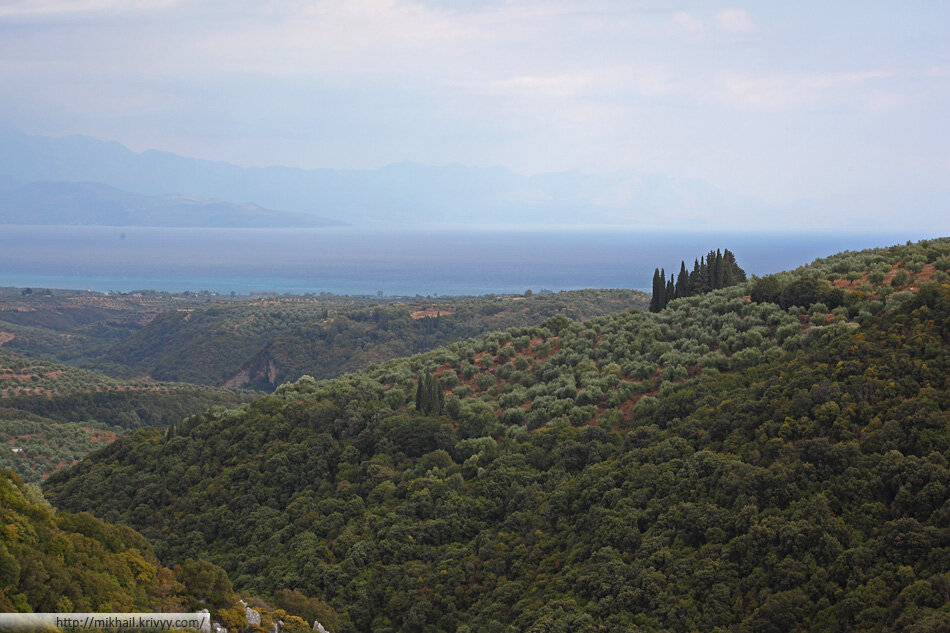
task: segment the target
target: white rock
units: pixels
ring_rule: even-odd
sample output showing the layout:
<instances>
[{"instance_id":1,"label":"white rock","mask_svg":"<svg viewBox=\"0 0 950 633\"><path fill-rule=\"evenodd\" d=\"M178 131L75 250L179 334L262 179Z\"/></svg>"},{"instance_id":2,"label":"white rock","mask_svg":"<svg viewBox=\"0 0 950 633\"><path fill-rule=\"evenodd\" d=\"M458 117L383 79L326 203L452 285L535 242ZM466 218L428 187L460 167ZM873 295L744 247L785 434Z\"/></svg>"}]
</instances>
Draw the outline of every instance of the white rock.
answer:
<instances>
[{"instance_id":1,"label":"white rock","mask_svg":"<svg viewBox=\"0 0 950 633\"><path fill-rule=\"evenodd\" d=\"M261 622L261 613L249 607L245 607L246 615L248 626L260 626Z\"/></svg>"}]
</instances>

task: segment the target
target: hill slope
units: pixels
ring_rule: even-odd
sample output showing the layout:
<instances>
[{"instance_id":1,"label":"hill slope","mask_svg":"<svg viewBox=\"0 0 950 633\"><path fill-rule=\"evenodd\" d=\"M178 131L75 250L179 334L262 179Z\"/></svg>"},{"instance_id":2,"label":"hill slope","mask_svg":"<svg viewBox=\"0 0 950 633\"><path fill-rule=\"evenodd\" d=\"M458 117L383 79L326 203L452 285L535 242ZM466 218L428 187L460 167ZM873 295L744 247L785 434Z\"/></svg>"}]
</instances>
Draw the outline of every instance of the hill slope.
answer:
<instances>
[{"instance_id":1,"label":"hill slope","mask_svg":"<svg viewBox=\"0 0 950 633\"><path fill-rule=\"evenodd\" d=\"M162 380L266 389L307 374L325 379L378 362L423 351L451 342L512 326L536 324L558 313L579 320L647 305L647 296L636 290L587 290L512 297L441 298L437 300L334 296L245 298L216 295L181 296L162 293L111 295L56 290L49 296L40 291L24 296L18 291L0 292L0 345L17 353L66 362L123 377L147 375Z\"/></svg>"},{"instance_id":2,"label":"hill slope","mask_svg":"<svg viewBox=\"0 0 950 633\"><path fill-rule=\"evenodd\" d=\"M128 527L107 524L86 513L74 515L53 510L45 501L37 489L26 486L11 472L0 470L0 513L4 526L0 533L0 612L99 612L160 611L183 612L208 604L222 603L231 597L231 586L224 573L213 565L191 561L173 570L161 567L148 542Z\"/></svg>"},{"instance_id":3,"label":"hill slope","mask_svg":"<svg viewBox=\"0 0 950 633\"><path fill-rule=\"evenodd\" d=\"M12 469L28 482L38 481L57 469L75 462L94 448L112 441L118 436L138 427L168 425L189 414L205 410L212 405L234 406L251 400L255 394L246 391L228 390L176 383L161 383L147 380L131 381L115 379L100 373L23 357L0 351L0 467Z\"/></svg>"},{"instance_id":4,"label":"hill slope","mask_svg":"<svg viewBox=\"0 0 950 633\"><path fill-rule=\"evenodd\" d=\"M556 316L539 327L511 329L322 383L305 378L236 412L212 411L185 420L166 433L146 430L120 440L48 480L45 489L57 505L128 522L153 540L165 561L203 554L227 569L236 584L268 594L290 588L326 600L340 616L339 631L680 631L699 630L798 631L934 631L950 626L948 552L950 458L950 287L944 279L888 293L883 285L836 290L828 280L867 274L874 266L943 265L950 256L950 239L842 255L773 278L673 302L660 314L624 313L577 324ZM441 383L444 407L422 398L427 415L413 406L417 381L431 374Z\"/></svg>"},{"instance_id":5,"label":"hill slope","mask_svg":"<svg viewBox=\"0 0 950 633\"><path fill-rule=\"evenodd\" d=\"M105 356L159 379L269 389L305 374L326 379L382 361L419 352L498 329L538 323L559 313L575 320L646 306L647 296L635 290L581 290L523 297L452 299L392 303L368 307L341 308L316 304L265 302L257 304L240 304L213 309L164 313L135 334L110 348Z\"/></svg>"}]
</instances>

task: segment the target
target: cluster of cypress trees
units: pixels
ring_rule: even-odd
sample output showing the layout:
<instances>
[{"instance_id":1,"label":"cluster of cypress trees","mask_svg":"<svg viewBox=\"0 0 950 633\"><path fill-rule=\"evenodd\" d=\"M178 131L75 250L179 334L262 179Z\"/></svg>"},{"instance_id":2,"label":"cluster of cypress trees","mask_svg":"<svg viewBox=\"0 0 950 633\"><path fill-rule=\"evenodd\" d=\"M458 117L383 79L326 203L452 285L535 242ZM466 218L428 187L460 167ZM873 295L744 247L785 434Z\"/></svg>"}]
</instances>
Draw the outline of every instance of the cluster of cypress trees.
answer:
<instances>
[{"instance_id":1,"label":"cluster of cypress trees","mask_svg":"<svg viewBox=\"0 0 950 633\"><path fill-rule=\"evenodd\" d=\"M444 407L444 393L440 385L438 378L428 371L419 374L415 402L415 409L423 414L440 415Z\"/></svg>"},{"instance_id":2,"label":"cluster of cypress trees","mask_svg":"<svg viewBox=\"0 0 950 633\"><path fill-rule=\"evenodd\" d=\"M681 260L681 267L678 275L666 279L664 269L655 269L653 280L653 289L650 310L657 313L664 308L668 302L674 299L696 295L737 284L746 281L746 273L736 262L735 255L727 248L722 252L718 249L694 261L693 272L687 272L685 262Z\"/></svg>"}]
</instances>

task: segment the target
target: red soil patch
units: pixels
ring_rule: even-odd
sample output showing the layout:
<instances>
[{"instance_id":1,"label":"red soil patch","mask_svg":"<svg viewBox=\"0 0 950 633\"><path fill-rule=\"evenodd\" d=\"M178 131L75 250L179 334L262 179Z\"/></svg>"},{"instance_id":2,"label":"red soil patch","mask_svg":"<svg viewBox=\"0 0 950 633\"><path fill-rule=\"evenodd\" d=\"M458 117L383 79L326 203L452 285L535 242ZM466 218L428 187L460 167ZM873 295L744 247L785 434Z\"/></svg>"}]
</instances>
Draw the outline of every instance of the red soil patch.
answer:
<instances>
[{"instance_id":1,"label":"red soil patch","mask_svg":"<svg viewBox=\"0 0 950 633\"><path fill-rule=\"evenodd\" d=\"M930 280L933 275L936 271L935 264L927 264L922 268L921 272L916 275L916 283L924 283Z\"/></svg>"},{"instance_id":2,"label":"red soil patch","mask_svg":"<svg viewBox=\"0 0 950 633\"><path fill-rule=\"evenodd\" d=\"M7 332L0 331L0 345L1 345L14 339L15 335L11 333Z\"/></svg>"},{"instance_id":3,"label":"red soil patch","mask_svg":"<svg viewBox=\"0 0 950 633\"><path fill-rule=\"evenodd\" d=\"M118 436L116 433L99 429L96 429L88 427L81 427L90 435L90 439L94 442L111 442L116 440Z\"/></svg>"},{"instance_id":4,"label":"red soil patch","mask_svg":"<svg viewBox=\"0 0 950 633\"><path fill-rule=\"evenodd\" d=\"M430 318L444 316L451 316L454 314L454 310L437 308L426 309L417 311L410 313L410 317L415 320L426 318Z\"/></svg>"}]
</instances>

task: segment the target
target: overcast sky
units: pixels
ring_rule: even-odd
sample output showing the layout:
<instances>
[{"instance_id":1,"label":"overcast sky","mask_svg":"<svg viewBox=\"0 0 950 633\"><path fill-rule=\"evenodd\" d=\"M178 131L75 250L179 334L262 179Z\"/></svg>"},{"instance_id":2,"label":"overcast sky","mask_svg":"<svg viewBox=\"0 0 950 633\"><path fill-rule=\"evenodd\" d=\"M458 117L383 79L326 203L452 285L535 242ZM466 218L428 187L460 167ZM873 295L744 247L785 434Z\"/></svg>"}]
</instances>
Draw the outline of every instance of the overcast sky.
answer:
<instances>
[{"instance_id":1,"label":"overcast sky","mask_svg":"<svg viewBox=\"0 0 950 633\"><path fill-rule=\"evenodd\" d=\"M723 188L777 202L808 197L892 189L947 188L950 173L950 2L707 2L625 1L551 2L482 0L473 2L365 0L350 1L0 0L0 120L27 132L51 135L80 133L121 142L138 151L151 148L248 165L279 164L306 167L374 167L405 160L434 164L502 165L525 174L576 168L592 172L628 170L701 178Z\"/></svg>"}]
</instances>

